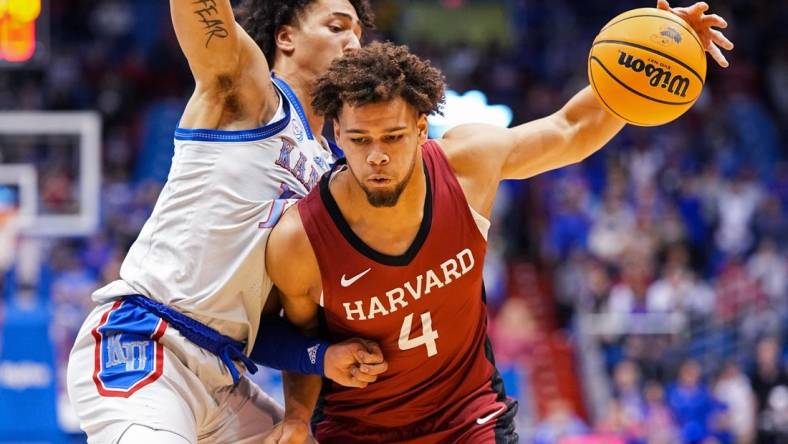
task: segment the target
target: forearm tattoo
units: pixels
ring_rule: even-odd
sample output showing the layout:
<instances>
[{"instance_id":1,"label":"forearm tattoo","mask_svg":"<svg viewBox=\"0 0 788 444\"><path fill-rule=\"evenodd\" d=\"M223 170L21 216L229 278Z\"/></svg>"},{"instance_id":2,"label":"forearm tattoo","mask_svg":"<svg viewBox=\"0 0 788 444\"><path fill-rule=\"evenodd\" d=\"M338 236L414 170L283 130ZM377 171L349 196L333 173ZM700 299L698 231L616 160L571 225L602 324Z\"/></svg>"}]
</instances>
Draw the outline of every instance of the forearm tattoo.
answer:
<instances>
[{"instance_id":1,"label":"forearm tattoo","mask_svg":"<svg viewBox=\"0 0 788 444\"><path fill-rule=\"evenodd\" d=\"M229 35L225 24L219 17L219 13L216 6L215 0L196 0L192 3L198 7L194 12L199 18L199 22L202 23L205 30L206 39L205 46L207 48L214 37L225 38Z\"/></svg>"}]
</instances>

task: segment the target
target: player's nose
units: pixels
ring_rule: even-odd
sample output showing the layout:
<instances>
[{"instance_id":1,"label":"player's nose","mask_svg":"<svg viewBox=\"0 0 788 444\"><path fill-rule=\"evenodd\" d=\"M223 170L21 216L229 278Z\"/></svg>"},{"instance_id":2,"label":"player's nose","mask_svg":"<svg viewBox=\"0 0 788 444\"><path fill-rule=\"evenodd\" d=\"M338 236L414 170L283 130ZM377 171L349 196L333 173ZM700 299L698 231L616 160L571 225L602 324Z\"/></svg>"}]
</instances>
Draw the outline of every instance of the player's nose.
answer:
<instances>
[{"instance_id":1,"label":"player's nose","mask_svg":"<svg viewBox=\"0 0 788 444\"><path fill-rule=\"evenodd\" d=\"M375 149L374 148L367 154L367 161L369 165L374 166L381 166L386 165L389 161L389 157L386 153L381 150Z\"/></svg>"},{"instance_id":2,"label":"player's nose","mask_svg":"<svg viewBox=\"0 0 788 444\"><path fill-rule=\"evenodd\" d=\"M349 33L351 34L349 38L343 49L344 53L350 50L357 49L361 48L361 45L360 40L356 34L354 33Z\"/></svg>"}]
</instances>

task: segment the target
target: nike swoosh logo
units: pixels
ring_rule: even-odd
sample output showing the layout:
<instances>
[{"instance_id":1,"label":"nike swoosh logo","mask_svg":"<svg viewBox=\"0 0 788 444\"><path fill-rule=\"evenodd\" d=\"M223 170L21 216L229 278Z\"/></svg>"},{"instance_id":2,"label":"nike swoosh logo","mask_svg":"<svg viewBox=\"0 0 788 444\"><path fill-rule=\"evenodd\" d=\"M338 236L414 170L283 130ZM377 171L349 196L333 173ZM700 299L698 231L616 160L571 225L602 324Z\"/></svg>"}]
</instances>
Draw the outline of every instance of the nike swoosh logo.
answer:
<instances>
[{"instance_id":1,"label":"nike swoosh logo","mask_svg":"<svg viewBox=\"0 0 788 444\"><path fill-rule=\"evenodd\" d=\"M370 271L371 271L371 268L368 268L368 269L348 279L344 274L341 278L341 282L340 283L342 287L348 287L350 286L360 279Z\"/></svg>"},{"instance_id":2,"label":"nike swoosh logo","mask_svg":"<svg viewBox=\"0 0 788 444\"><path fill-rule=\"evenodd\" d=\"M476 421L477 424L482 425L488 422L498 415L504 411L507 407L504 405L498 410L484 417L478 418Z\"/></svg>"}]
</instances>

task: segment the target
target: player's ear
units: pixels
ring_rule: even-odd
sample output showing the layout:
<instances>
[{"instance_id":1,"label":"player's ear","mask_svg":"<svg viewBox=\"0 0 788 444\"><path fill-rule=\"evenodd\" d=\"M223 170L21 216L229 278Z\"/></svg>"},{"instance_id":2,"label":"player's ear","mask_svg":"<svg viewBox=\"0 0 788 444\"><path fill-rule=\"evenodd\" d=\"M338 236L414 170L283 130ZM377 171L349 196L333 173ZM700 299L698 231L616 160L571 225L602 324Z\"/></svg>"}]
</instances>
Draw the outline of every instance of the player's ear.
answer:
<instances>
[{"instance_id":1,"label":"player's ear","mask_svg":"<svg viewBox=\"0 0 788 444\"><path fill-rule=\"evenodd\" d=\"M337 118L333 118L334 139L337 144L339 144L340 132L339 122Z\"/></svg>"},{"instance_id":2,"label":"player's ear","mask_svg":"<svg viewBox=\"0 0 788 444\"><path fill-rule=\"evenodd\" d=\"M295 47L293 40L293 36L295 29L292 25L284 25L279 28L275 34L275 43L277 48L284 53L289 55L294 51ZM268 63L273 64L274 60L269 60Z\"/></svg>"},{"instance_id":3,"label":"player's ear","mask_svg":"<svg viewBox=\"0 0 788 444\"><path fill-rule=\"evenodd\" d=\"M418 132L419 144L423 144L427 140L428 134L428 120L426 114L421 114L418 119L417 124Z\"/></svg>"}]
</instances>

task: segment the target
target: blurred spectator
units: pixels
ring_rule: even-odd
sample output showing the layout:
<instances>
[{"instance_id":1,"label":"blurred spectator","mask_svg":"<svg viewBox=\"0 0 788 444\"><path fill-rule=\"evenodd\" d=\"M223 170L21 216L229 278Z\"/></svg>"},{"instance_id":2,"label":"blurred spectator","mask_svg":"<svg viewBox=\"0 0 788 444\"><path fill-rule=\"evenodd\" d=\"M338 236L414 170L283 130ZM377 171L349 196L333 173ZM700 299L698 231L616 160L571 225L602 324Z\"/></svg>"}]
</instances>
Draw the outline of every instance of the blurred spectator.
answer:
<instances>
[{"instance_id":1,"label":"blurred spectator","mask_svg":"<svg viewBox=\"0 0 788 444\"><path fill-rule=\"evenodd\" d=\"M549 243L547 247L556 258L563 259L567 257L570 251L587 248L590 221L583 207L584 201L583 190L579 185L567 186L559 201L559 204L549 228L550 232L548 236Z\"/></svg>"},{"instance_id":2,"label":"blurred spectator","mask_svg":"<svg viewBox=\"0 0 788 444\"><path fill-rule=\"evenodd\" d=\"M777 195L770 195L763 201L756 214L755 219L755 228L757 233L761 239L770 239L776 242L778 248L785 249L788 245L788 219L785 214L784 207Z\"/></svg>"},{"instance_id":3,"label":"blurred spectator","mask_svg":"<svg viewBox=\"0 0 788 444\"><path fill-rule=\"evenodd\" d=\"M607 409L606 416L596 428L597 433L610 437L607 440L601 441L606 443L614 437L623 438L626 444L645 444L642 417L641 412L632 412L624 406L622 400L618 399L613 399Z\"/></svg>"},{"instance_id":4,"label":"blurred spectator","mask_svg":"<svg viewBox=\"0 0 788 444\"><path fill-rule=\"evenodd\" d=\"M529 308L527 302L520 298L509 298L504 303L489 328L491 339L495 347L496 362L504 367L516 365L521 360L530 356L533 348L539 341L543 339Z\"/></svg>"},{"instance_id":5,"label":"blurred spectator","mask_svg":"<svg viewBox=\"0 0 788 444\"><path fill-rule=\"evenodd\" d=\"M753 442L755 426L755 414L756 410L755 399L749 380L741 371L735 363L729 362L724 366L714 386L714 397L727 406L730 418L730 426L737 443L749 443Z\"/></svg>"},{"instance_id":6,"label":"blurred spectator","mask_svg":"<svg viewBox=\"0 0 788 444\"><path fill-rule=\"evenodd\" d=\"M753 243L754 238L751 226L753 216L761 198L761 190L757 183L747 180L740 175L731 182L724 184L717 194L717 210L720 217L719 227L716 234L717 248L727 255L737 255L746 253Z\"/></svg>"},{"instance_id":7,"label":"blurred spectator","mask_svg":"<svg viewBox=\"0 0 788 444\"><path fill-rule=\"evenodd\" d=\"M788 422L782 421L788 418L788 374L782 364L780 355L781 351L779 341L774 337L765 337L757 343L755 367L750 378L757 402L757 444L783 444L788 436Z\"/></svg>"},{"instance_id":8,"label":"blurred spectator","mask_svg":"<svg viewBox=\"0 0 788 444\"><path fill-rule=\"evenodd\" d=\"M676 205L670 202L665 209L664 214L656 215L657 225L655 228L661 245L670 245L682 243L688 240L688 235L685 223Z\"/></svg>"},{"instance_id":9,"label":"blurred spectator","mask_svg":"<svg viewBox=\"0 0 788 444\"><path fill-rule=\"evenodd\" d=\"M592 260L589 264L586 272L587 282L587 291L584 299L580 301L581 307L589 311L596 313L602 312L607 302L607 296L609 295L611 287L611 280L608 272L604 265L600 261Z\"/></svg>"},{"instance_id":10,"label":"blurred spectator","mask_svg":"<svg viewBox=\"0 0 788 444\"><path fill-rule=\"evenodd\" d=\"M765 300L757 282L747 272L740 256L733 256L723 267L715 283L715 289L717 296L717 321L723 324L729 323L750 313L755 313L764 308Z\"/></svg>"},{"instance_id":11,"label":"blurred spectator","mask_svg":"<svg viewBox=\"0 0 788 444\"><path fill-rule=\"evenodd\" d=\"M647 294L647 306L649 312L671 312L678 311L689 315L691 320L703 321L713 312L716 297L712 288L698 277L689 267L689 254L686 248L681 244L673 244L667 248L666 261L663 267L662 277L650 285Z\"/></svg>"},{"instance_id":12,"label":"blurred spectator","mask_svg":"<svg viewBox=\"0 0 788 444\"><path fill-rule=\"evenodd\" d=\"M625 203L621 194L610 190L605 195L602 207L594 214L593 224L589 236L589 249L596 256L607 261L615 261L623 252L626 242L621 239L626 240L630 239L635 228L635 217L631 210Z\"/></svg>"},{"instance_id":13,"label":"blurred spectator","mask_svg":"<svg viewBox=\"0 0 788 444\"><path fill-rule=\"evenodd\" d=\"M635 220L635 226L628 238L621 239L625 242L623 254L620 260L627 260L630 256L635 256L647 261L652 262L656 256L657 251L660 246L659 234L653 218L648 209L640 208L637 213Z\"/></svg>"},{"instance_id":14,"label":"blurred spectator","mask_svg":"<svg viewBox=\"0 0 788 444\"><path fill-rule=\"evenodd\" d=\"M759 434L759 443L767 442L771 444L788 442L788 389L784 384L774 389L769 395L767 409L761 414L761 431Z\"/></svg>"},{"instance_id":15,"label":"blurred spectator","mask_svg":"<svg viewBox=\"0 0 788 444\"><path fill-rule=\"evenodd\" d=\"M605 311L611 287L611 281L604 263L580 249L575 249L570 254L567 260L559 266L555 276L556 282L556 296L559 303L564 304L570 304L576 309L586 313L600 313Z\"/></svg>"},{"instance_id":16,"label":"blurred spectator","mask_svg":"<svg viewBox=\"0 0 788 444\"><path fill-rule=\"evenodd\" d=\"M566 260L559 265L555 274L556 296L558 303L576 308L585 308L589 295L588 271L591 267L589 263L591 259L583 249L576 248L571 250Z\"/></svg>"},{"instance_id":17,"label":"blurred spectator","mask_svg":"<svg viewBox=\"0 0 788 444\"><path fill-rule=\"evenodd\" d=\"M689 293L685 295L685 299L683 303L685 310L690 316L690 322L702 321L701 322L709 320L715 309L716 295L713 289L707 282L703 280L693 272L690 276L691 286Z\"/></svg>"},{"instance_id":18,"label":"blurred spectator","mask_svg":"<svg viewBox=\"0 0 788 444\"><path fill-rule=\"evenodd\" d=\"M747 271L752 278L759 284L760 290L768 296L773 307L784 310L785 301L785 297L788 292L788 259L778 251L776 243L770 238L762 240L756 252L747 262Z\"/></svg>"},{"instance_id":19,"label":"blurred spectator","mask_svg":"<svg viewBox=\"0 0 788 444\"><path fill-rule=\"evenodd\" d=\"M588 428L583 421L573 410L570 402L562 399L556 399L549 404L547 413L545 419L538 424L535 431L533 439L534 444L556 444L561 443L563 439L584 434L588 432Z\"/></svg>"},{"instance_id":20,"label":"blurred spectator","mask_svg":"<svg viewBox=\"0 0 788 444\"><path fill-rule=\"evenodd\" d=\"M507 298L488 328L490 339L495 351L495 361L505 386L507 394L521 401L517 419L520 424L535 420L527 398L529 391L528 371L533 363L534 351L538 344L545 340L526 302L520 298Z\"/></svg>"},{"instance_id":21,"label":"blurred spectator","mask_svg":"<svg viewBox=\"0 0 788 444\"><path fill-rule=\"evenodd\" d=\"M680 309L687 304L689 295L693 290L694 284L691 271L687 267L687 251L680 246L676 245L669 249L666 262L663 268L662 276L652 283L647 292L647 309L651 312L670 312Z\"/></svg>"},{"instance_id":22,"label":"blurred spectator","mask_svg":"<svg viewBox=\"0 0 788 444\"><path fill-rule=\"evenodd\" d=\"M628 169L632 179L637 194L644 188L653 186L656 181L657 175L663 167L664 161L664 156L662 151L651 145L646 141L642 139L637 141L627 154L629 158Z\"/></svg>"},{"instance_id":23,"label":"blurred spectator","mask_svg":"<svg viewBox=\"0 0 788 444\"><path fill-rule=\"evenodd\" d=\"M697 361L689 360L682 364L679 370L678 380L668 390L668 403L680 428L682 441L689 444L700 443L711 436L710 421L715 409L714 402L710 393L701 380L701 368Z\"/></svg>"},{"instance_id":24,"label":"blurred spectator","mask_svg":"<svg viewBox=\"0 0 788 444\"><path fill-rule=\"evenodd\" d=\"M644 406L644 401L641 394L640 377L640 371L635 363L631 361L623 361L616 366L613 374L614 392L614 397L617 399L619 407L627 417L637 421L641 419Z\"/></svg>"},{"instance_id":25,"label":"blurred spectator","mask_svg":"<svg viewBox=\"0 0 788 444\"><path fill-rule=\"evenodd\" d=\"M612 287L607 308L610 313L642 313L647 311L646 300L646 294L650 279L650 263L646 258L635 256L629 256L624 262L622 272L621 281Z\"/></svg>"},{"instance_id":26,"label":"blurred spectator","mask_svg":"<svg viewBox=\"0 0 788 444\"><path fill-rule=\"evenodd\" d=\"M649 444L672 444L678 442L679 436L679 432L676 426L671 410L666 404L664 398L664 390L661 384L651 380L646 386L644 390L645 398L646 402L644 410L644 432L645 442Z\"/></svg>"}]
</instances>

